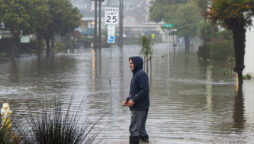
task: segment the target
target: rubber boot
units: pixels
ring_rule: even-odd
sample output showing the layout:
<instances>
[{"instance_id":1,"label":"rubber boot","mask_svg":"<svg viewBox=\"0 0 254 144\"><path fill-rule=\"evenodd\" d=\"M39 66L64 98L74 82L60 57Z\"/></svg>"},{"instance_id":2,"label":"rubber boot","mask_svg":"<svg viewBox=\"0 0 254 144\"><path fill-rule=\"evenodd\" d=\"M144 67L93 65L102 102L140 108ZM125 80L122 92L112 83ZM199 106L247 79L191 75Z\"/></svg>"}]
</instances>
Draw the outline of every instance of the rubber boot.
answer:
<instances>
[{"instance_id":1,"label":"rubber boot","mask_svg":"<svg viewBox=\"0 0 254 144\"><path fill-rule=\"evenodd\" d=\"M149 143L149 136L147 135L143 136L140 136L141 141L145 143Z\"/></svg>"},{"instance_id":2,"label":"rubber boot","mask_svg":"<svg viewBox=\"0 0 254 144\"><path fill-rule=\"evenodd\" d=\"M129 139L129 144L139 144L139 136L130 136Z\"/></svg>"}]
</instances>

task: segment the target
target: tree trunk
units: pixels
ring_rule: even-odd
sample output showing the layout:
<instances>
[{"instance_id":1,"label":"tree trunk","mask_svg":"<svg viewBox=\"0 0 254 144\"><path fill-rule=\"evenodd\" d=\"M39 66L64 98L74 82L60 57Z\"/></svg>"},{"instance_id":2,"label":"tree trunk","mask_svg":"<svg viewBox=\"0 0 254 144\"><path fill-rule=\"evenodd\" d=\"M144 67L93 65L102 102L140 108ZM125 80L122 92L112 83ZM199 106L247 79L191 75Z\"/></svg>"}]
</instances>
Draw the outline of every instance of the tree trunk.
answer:
<instances>
[{"instance_id":1,"label":"tree trunk","mask_svg":"<svg viewBox=\"0 0 254 144\"><path fill-rule=\"evenodd\" d=\"M146 58L144 54L144 69L143 67L144 71L146 71Z\"/></svg>"},{"instance_id":2,"label":"tree trunk","mask_svg":"<svg viewBox=\"0 0 254 144\"><path fill-rule=\"evenodd\" d=\"M152 71L152 57L150 55L150 74Z\"/></svg>"},{"instance_id":3,"label":"tree trunk","mask_svg":"<svg viewBox=\"0 0 254 144\"><path fill-rule=\"evenodd\" d=\"M206 51L207 49L206 50L207 47L207 43L206 39L207 41L206 34L207 34L206 25L204 28L204 47Z\"/></svg>"},{"instance_id":4,"label":"tree trunk","mask_svg":"<svg viewBox=\"0 0 254 144\"><path fill-rule=\"evenodd\" d=\"M54 49L55 47L55 40L54 35L51 39L51 49Z\"/></svg>"},{"instance_id":5,"label":"tree trunk","mask_svg":"<svg viewBox=\"0 0 254 144\"><path fill-rule=\"evenodd\" d=\"M188 36L184 36L185 46L185 52L188 53L190 52L190 37Z\"/></svg>"},{"instance_id":6,"label":"tree trunk","mask_svg":"<svg viewBox=\"0 0 254 144\"><path fill-rule=\"evenodd\" d=\"M234 70L238 75L238 86L241 87L243 82L242 76L242 72L245 66L244 65L245 44L245 34L246 30L243 22L235 22L233 29L232 28L233 34L234 45L235 59L235 66Z\"/></svg>"},{"instance_id":7,"label":"tree trunk","mask_svg":"<svg viewBox=\"0 0 254 144\"><path fill-rule=\"evenodd\" d=\"M46 38L45 41L46 39L46 52L48 58L50 55L50 50L51 52L50 45L50 38Z\"/></svg>"},{"instance_id":8,"label":"tree trunk","mask_svg":"<svg viewBox=\"0 0 254 144\"><path fill-rule=\"evenodd\" d=\"M37 55L40 55L41 53L42 47L41 49L42 44L42 40L41 36L38 36L37 39L37 50L36 48L37 52Z\"/></svg>"},{"instance_id":9,"label":"tree trunk","mask_svg":"<svg viewBox=\"0 0 254 144\"><path fill-rule=\"evenodd\" d=\"M14 58L17 54L17 47L19 47L19 37L14 35L12 39L11 50L11 57Z\"/></svg>"},{"instance_id":10,"label":"tree trunk","mask_svg":"<svg viewBox=\"0 0 254 144\"><path fill-rule=\"evenodd\" d=\"M211 24L212 36L212 40L216 39L215 38L215 26L212 22Z\"/></svg>"},{"instance_id":11,"label":"tree trunk","mask_svg":"<svg viewBox=\"0 0 254 144\"><path fill-rule=\"evenodd\" d=\"M147 75L149 71L148 64L149 63L148 56L146 56L146 63L147 73Z\"/></svg>"}]
</instances>

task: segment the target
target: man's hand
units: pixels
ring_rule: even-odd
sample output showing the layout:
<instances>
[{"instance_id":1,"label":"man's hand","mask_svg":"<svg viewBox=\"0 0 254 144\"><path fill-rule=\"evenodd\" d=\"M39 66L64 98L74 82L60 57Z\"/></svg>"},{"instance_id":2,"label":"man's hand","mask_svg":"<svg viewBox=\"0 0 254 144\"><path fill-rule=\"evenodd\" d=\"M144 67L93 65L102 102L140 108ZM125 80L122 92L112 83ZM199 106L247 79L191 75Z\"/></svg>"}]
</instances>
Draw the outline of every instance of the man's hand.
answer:
<instances>
[{"instance_id":1,"label":"man's hand","mask_svg":"<svg viewBox=\"0 0 254 144\"><path fill-rule=\"evenodd\" d=\"M125 100L123 101L122 102L122 106L127 106L126 100Z\"/></svg>"},{"instance_id":2,"label":"man's hand","mask_svg":"<svg viewBox=\"0 0 254 144\"><path fill-rule=\"evenodd\" d=\"M134 101L130 99L127 104L127 106L132 107L134 105Z\"/></svg>"}]
</instances>

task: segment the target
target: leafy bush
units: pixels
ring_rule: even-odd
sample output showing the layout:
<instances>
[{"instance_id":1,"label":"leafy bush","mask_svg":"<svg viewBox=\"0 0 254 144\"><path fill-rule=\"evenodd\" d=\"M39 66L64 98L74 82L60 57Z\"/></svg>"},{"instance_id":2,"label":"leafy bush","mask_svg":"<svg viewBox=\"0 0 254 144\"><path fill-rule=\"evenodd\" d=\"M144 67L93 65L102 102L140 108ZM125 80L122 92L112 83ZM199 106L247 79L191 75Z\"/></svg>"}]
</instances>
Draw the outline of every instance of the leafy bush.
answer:
<instances>
[{"instance_id":1,"label":"leafy bush","mask_svg":"<svg viewBox=\"0 0 254 144\"><path fill-rule=\"evenodd\" d=\"M210 58L210 50L208 46L207 45L206 49L204 45L200 45L202 46L199 46L198 52L197 52L199 57L201 58L199 59L204 59L205 60Z\"/></svg>"},{"instance_id":2,"label":"leafy bush","mask_svg":"<svg viewBox=\"0 0 254 144\"><path fill-rule=\"evenodd\" d=\"M208 46L210 50L210 58L213 60L227 60L230 58L228 57L233 57L234 54L232 53L234 52L233 49L233 42L228 40L215 40L210 42L209 41Z\"/></svg>"},{"instance_id":3,"label":"leafy bush","mask_svg":"<svg viewBox=\"0 0 254 144\"><path fill-rule=\"evenodd\" d=\"M151 37L144 35L142 37L141 35L140 41L141 49L140 54L142 54L146 56L147 57L150 53L151 55L153 51L152 48L153 43Z\"/></svg>"},{"instance_id":4,"label":"leafy bush","mask_svg":"<svg viewBox=\"0 0 254 144\"><path fill-rule=\"evenodd\" d=\"M216 33L216 38L220 40L228 40L232 41L233 39L233 35L231 31L227 30L223 31L221 31Z\"/></svg>"},{"instance_id":5,"label":"leafy bush","mask_svg":"<svg viewBox=\"0 0 254 144\"><path fill-rule=\"evenodd\" d=\"M232 34L233 33L227 30L225 31L217 32L216 35L216 39L213 40L207 43L207 47L205 49L204 45L201 45L199 48L198 53L199 57L203 59L220 60L226 60L232 62L232 61L234 54Z\"/></svg>"},{"instance_id":6,"label":"leafy bush","mask_svg":"<svg viewBox=\"0 0 254 144\"><path fill-rule=\"evenodd\" d=\"M205 21L202 21L200 24L200 26L198 30L198 34L200 38L200 39L204 41L206 37L206 41L210 41L212 38L212 25L209 23Z\"/></svg>"},{"instance_id":7,"label":"leafy bush","mask_svg":"<svg viewBox=\"0 0 254 144\"><path fill-rule=\"evenodd\" d=\"M4 52L0 52L0 57L6 57L8 55Z\"/></svg>"},{"instance_id":8,"label":"leafy bush","mask_svg":"<svg viewBox=\"0 0 254 144\"><path fill-rule=\"evenodd\" d=\"M247 75L243 75L243 80L248 80L252 79L252 76L249 74L245 74Z\"/></svg>"}]
</instances>

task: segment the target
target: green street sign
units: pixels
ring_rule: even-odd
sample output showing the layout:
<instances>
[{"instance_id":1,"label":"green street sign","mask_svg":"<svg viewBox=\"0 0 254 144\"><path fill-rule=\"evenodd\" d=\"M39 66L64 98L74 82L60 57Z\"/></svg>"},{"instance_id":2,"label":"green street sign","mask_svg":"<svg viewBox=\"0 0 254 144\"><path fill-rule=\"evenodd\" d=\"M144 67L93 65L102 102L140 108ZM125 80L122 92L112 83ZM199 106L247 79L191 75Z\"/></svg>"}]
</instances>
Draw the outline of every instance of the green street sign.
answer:
<instances>
[{"instance_id":1,"label":"green street sign","mask_svg":"<svg viewBox=\"0 0 254 144\"><path fill-rule=\"evenodd\" d=\"M173 28L175 26L172 24L163 24L163 26L161 27L166 28Z\"/></svg>"}]
</instances>

